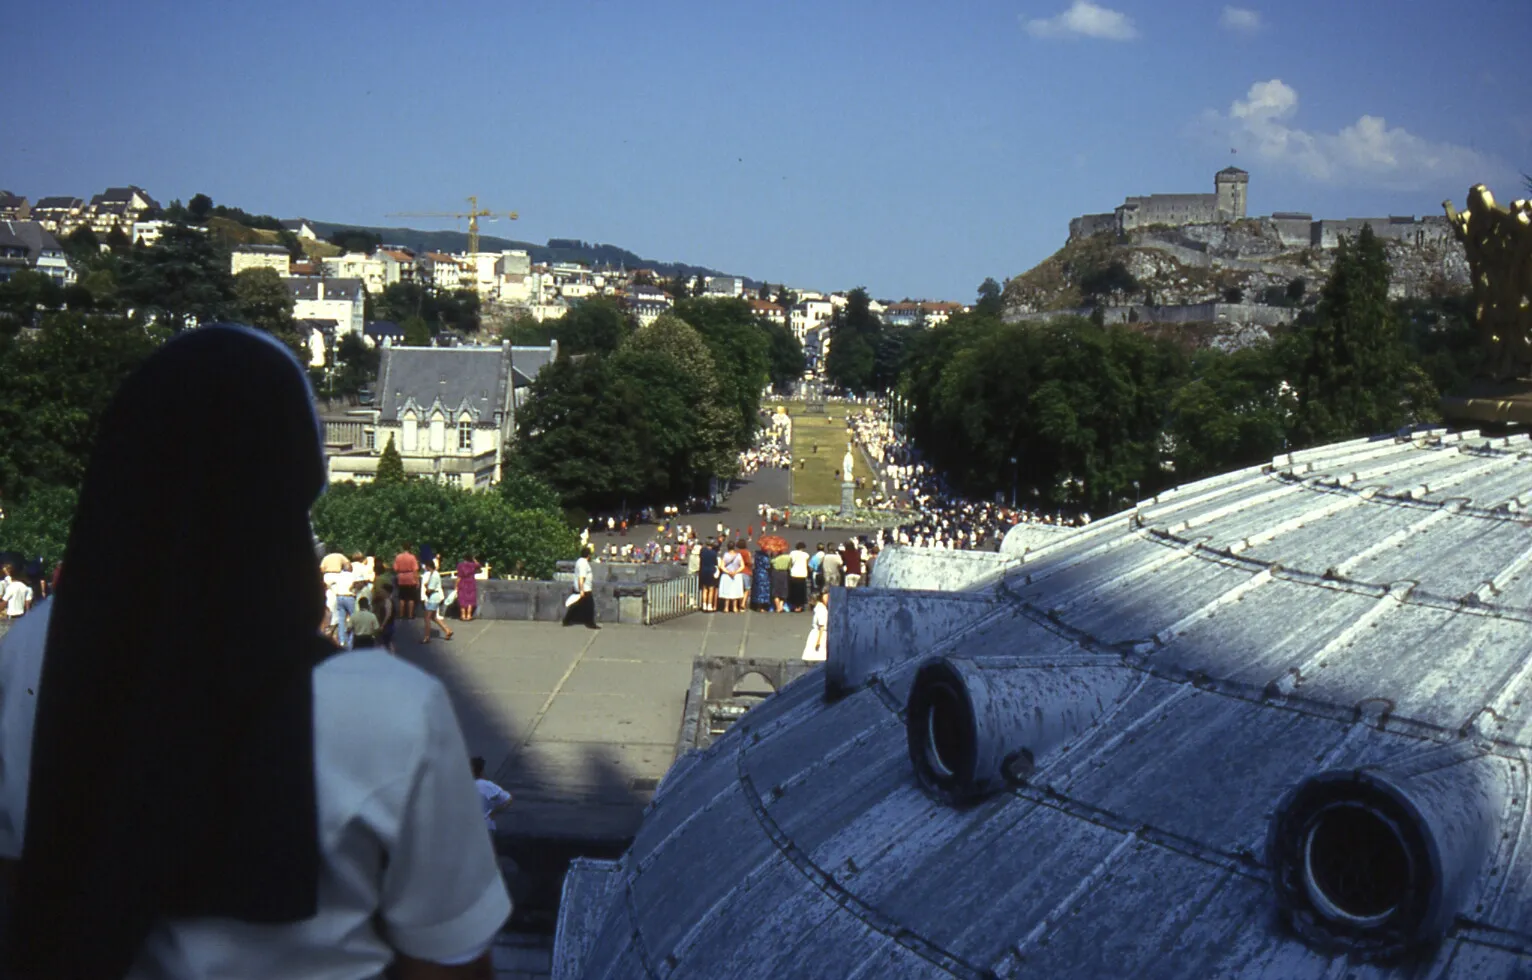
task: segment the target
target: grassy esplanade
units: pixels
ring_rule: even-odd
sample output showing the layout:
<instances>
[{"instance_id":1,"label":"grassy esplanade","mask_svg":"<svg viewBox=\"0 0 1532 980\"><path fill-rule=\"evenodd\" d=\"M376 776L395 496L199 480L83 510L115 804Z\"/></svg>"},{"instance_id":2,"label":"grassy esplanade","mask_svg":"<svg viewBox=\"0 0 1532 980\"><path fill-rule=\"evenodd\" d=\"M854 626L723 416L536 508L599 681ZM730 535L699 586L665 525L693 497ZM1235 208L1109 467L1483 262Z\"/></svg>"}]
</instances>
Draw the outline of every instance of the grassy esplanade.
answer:
<instances>
[{"instance_id":1,"label":"grassy esplanade","mask_svg":"<svg viewBox=\"0 0 1532 980\"><path fill-rule=\"evenodd\" d=\"M792 447L793 461L793 505L798 506L837 506L840 501L840 483L839 472L847 444L847 405L834 403L826 404L823 414L807 414L806 403L789 401L786 406L793 423ZM872 478L859 452L854 454L854 475Z\"/></svg>"}]
</instances>

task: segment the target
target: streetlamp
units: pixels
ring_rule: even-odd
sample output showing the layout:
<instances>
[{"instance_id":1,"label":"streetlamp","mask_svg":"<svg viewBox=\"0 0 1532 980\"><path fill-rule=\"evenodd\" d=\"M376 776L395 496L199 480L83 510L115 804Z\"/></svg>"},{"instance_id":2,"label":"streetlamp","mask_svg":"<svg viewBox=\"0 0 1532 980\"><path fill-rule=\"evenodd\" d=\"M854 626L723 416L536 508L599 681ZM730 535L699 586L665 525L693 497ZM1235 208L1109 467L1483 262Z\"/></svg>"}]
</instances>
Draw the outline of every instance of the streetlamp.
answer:
<instances>
[{"instance_id":1,"label":"streetlamp","mask_svg":"<svg viewBox=\"0 0 1532 980\"><path fill-rule=\"evenodd\" d=\"M1011 498L1011 509L1015 511L1017 503L1017 494L1018 472L1017 466L1018 460L1016 456L1012 455L1009 460L1012 466L1013 472L1013 478Z\"/></svg>"}]
</instances>

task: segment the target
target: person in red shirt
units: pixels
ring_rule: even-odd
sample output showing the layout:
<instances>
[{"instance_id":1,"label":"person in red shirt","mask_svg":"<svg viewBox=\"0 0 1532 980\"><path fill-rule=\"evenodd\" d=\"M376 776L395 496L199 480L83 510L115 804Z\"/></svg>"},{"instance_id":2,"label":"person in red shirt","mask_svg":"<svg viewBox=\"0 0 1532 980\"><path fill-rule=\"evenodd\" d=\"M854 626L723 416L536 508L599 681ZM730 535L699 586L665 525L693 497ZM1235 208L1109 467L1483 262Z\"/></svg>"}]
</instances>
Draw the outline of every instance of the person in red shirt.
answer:
<instances>
[{"instance_id":1,"label":"person in red shirt","mask_svg":"<svg viewBox=\"0 0 1532 980\"><path fill-rule=\"evenodd\" d=\"M843 580L846 587L851 588L859 586L862 576L862 566L860 550L854 539L845 546L841 552L843 563Z\"/></svg>"},{"instance_id":2,"label":"person in red shirt","mask_svg":"<svg viewBox=\"0 0 1532 980\"><path fill-rule=\"evenodd\" d=\"M393 561L399 614L398 618L407 621L413 620L415 613L415 606L420 597L419 574L419 563L411 551L412 545L407 542Z\"/></svg>"}]
</instances>

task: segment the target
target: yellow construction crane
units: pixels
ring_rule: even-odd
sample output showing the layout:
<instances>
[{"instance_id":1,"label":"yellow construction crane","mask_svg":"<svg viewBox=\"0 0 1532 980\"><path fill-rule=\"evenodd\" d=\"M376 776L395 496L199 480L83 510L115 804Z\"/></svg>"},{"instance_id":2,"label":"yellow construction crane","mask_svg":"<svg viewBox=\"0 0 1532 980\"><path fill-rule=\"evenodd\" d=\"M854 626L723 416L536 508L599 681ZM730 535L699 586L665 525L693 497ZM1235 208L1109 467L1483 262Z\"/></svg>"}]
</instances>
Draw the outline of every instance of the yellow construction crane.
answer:
<instances>
[{"instance_id":1,"label":"yellow construction crane","mask_svg":"<svg viewBox=\"0 0 1532 980\"><path fill-rule=\"evenodd\" d=\"M480 209L476 195L466 198L471 207L468 212L398 212L385 215L393 217L429 217L463 219L468 219L468 252L476 254L479 250L479 233L478 218L485 217L497 218L499 214L488 209ZM519 218L518 212L512 211L506 215L511 221Z\"/></svg>"}]
</instances>

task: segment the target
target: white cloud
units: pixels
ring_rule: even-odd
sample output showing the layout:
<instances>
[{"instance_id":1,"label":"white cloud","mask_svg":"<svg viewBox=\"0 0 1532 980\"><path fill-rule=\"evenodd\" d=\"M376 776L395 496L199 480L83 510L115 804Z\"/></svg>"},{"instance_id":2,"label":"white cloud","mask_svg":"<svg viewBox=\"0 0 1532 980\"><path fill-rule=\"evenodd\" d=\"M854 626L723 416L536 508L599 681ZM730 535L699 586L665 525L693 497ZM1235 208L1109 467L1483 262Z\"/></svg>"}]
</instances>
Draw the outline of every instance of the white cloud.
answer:
<instances>
[{"instance_id":1,"label":"white cloud","mask_svg":"<svg viewBox=\"0 0 1532 980\"><path fill-rule=\"evenodd\" d=\"M1255 10L1230 6L1225 6L1220 17L1219 24L1224 29L1236 33L1248 35L1253 35L1260 32L1264 27L1261 15Z\"/></svg>"},{"instance_id":2,"label":"white cloud","mask_svg":"<svg viewBox=\"0 0 1532 980\"><path fill-rule=\"evenodd\" d=\"M1137 31L1130 19L1123 13L1099 6L1086 0L1075 0L1068 9L1050 18L1034 19L1026 22L1026 29L1032 36L1042 38L1090 38L1123 41L1130 40L1137 36Z\"/></svg>"},{"instance_id":3,"label":"white cloud","mask_svg":"<svg viewBox=\"0 0 1532 980\"><path fill-rule=\"evenodd\" d=\"M1260 162L1297 172L1318 181L1339 185L1374 185L1400 189L1415 189L1449 180L1471 182L1494 179L1505 171L1504 165L1468 147L1426 139L1399 127L1390 127L1382 117L1365 114L1335 133L1312 132L1293 125L1299 106L1298 92L1278 78L1252 84L1244 99L1233 101L1227 114L1212 112L1208 116L1240 151Z\"/></svg>"}]
</instances>

